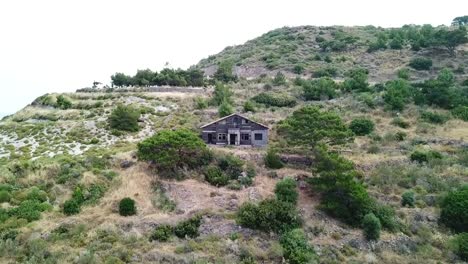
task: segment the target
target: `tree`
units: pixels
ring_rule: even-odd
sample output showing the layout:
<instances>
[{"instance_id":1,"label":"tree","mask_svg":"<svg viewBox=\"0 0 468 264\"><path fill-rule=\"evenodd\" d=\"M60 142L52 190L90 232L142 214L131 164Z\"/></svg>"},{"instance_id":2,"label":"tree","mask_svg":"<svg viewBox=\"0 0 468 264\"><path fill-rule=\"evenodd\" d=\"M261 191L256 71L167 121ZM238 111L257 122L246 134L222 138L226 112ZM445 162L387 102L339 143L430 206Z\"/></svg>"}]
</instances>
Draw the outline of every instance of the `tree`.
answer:
<instances>
[{"instance_id":1,"label":"tree","mask_svg":"<svg viewBox=\"0 0 468 264\"><path fill-rule=\"evenodd\" d=\"M130 76L126 75L123 73L115 73L115 74L111 76L112 85L114 85L118 87L128 86L132 85L132 79Z\"/></svg>"},{"instance_id":2,"label":"tree","mask_svg":"<svg viewBox=\"0 0 468 264\"><path fill-rule=\"evenodd\" d=\"M137 70L137 72L135 76L133 77L133 81L135 85L144 86L148 86L151 82L157 73L152 72L150 69L146 69L144 70Z\"/></svg>"},{"instance_id":3,"label":"tree","mask_svg":"<svg viewBox=\"0 0 468 264\"><path fill-rule=\"evenodd\" d=\"M215 88L213 96L211 100L211 103L214 105L220 106L223 102L226 102L230 104L232 103L232 99L231 98L233 93L232 92L229 86L222 84L224 83L217 82L215 86Z\"/></svg>"},{"instance_id":4,"label":"tree","mask_svg":"<svg viewBox=\"0 0 468 264\"><path fill-rule=\"evenodd\" d=\"M218 64L218 68L214 75L214 79L223 82L237 81L237 76L233 74L233 63L234 62L227 60Z\"/></svg>"},{"instance_id":5,"label":"tree","mask_svg":"<svg viewBox=\"0 0 468 264\"><path fill-rule=\"evenodd\" d=\"M329 111L321 111L318 107L312 106L305 106L295 112L279 124L279 133L284 136L287 141L292 145L314 147L319 143L340 144L352 139L352 133L337 114Z\"/></svg>"},{"instance_id":6,"label":"tree","mask_svg":"<svg viewBox=\"0 0 468 264\"><path fill-rule=\"evenodd\" d=\"M126 197L127 198L123 198L119 203L119 214L122 216L128 216L135 215L136 213L136 209L135 202L133 199Z\"/></svg>"},{"instance_id":7,"label":"tree","mask_svg":"<svg viewBox=\"0 0 468 264\"><path fill-rule=\"evenodd\" d=\"M139 159L152 162L158 171L173 171L179 168L187 167L190 168L195 168L208 163L212 159L209 151L205 144L196 133L186 129L179 129L177 130L162 130L151 137L146 139L139 143L137 147L138 149L137 155Z\"/></svg>"},{"instance_id":8,"label":"tree","mask_svg":"<svg viewBox=\"0 0 468 264\"><path fill-rule=\"evenodd\" d=\"M452 24L454 26L461 26L468 25L468 16L459 16L461 17L457 17L453 19Z\"/></svg>"},{"instance_id":9,"label":"tree","mask_svg":"<svg viewBox=\"0 0 468 264\"><path fill-rule=\"evenodd\" d=\"M442 29L437 32L437 36L439 44L446 47L449 51L452 56L455 56L455 48L460 45L463 44L468 43L468 40L467 31L465 27L462 26L454 30L448 30Z\"/></svg>"},{"instance_id":10,"label":"tree","mask_svg":"<svg viewBox=\"0 0 468 264\"><path fill-rule=\"evenodd\" d=\"M232 114L234 111L231 105L225 100L221 104L218 109L218 113L219 117L224 117Z\"/></svg>"},{"instance_id":11,"label":"tree","mask_svg":"<svg viewBox=\"0 0 468 264\"><path fill-rule=\"evenodd\" d=\"M458 232L468 232L468 184L458 189L449 193L443 200L441 208L442 208L440 218L441 222L447 226Z\"/></svg>"},{"instance_id":12,"label":"tree","mask_svg":"<svg viewBox=\"0 0 468 264\"><path fill-rule=\"evenodd\" d=\"M307 100L313 100L332 99L336 97L337 95L336 91L337 87L335 81L330 78L326 77L325 78L321 78L317 80L305 81L302 84L304 92L304 98Z\"/></svg>"},{"instance_id":13,"label":"tree","mask_svg":"<svg viewBox=\"0 0 468 264\"><path fill-rule=\"evenodd\" d=\"M121 131L135 132L139 130L138 120L139 120L141 114L140 111L130 106L118 105L111 113L108 119L109 125L111 129L115 129Z\"/></svg>"},{"instance_id":14,"label":"tree","mask_svg":"<svg viewBox=\"0 0 468 264\"><path fill-rule=\"evenodd\" d=\"M364 216L362 223L364 233L367 239L372 240L377 240L380 238L381 224L379 220L373 213L369 213Z\"/></svg>"},{"instance_id":15,"label":"tree","mask_svg":"<svg viewBox=\"0 0 468 264\"><path fill-rule=\"evenodd\" d=\"M279 169L283 167L284 167L284 165L280 157L276 151L272 149L269 149L264 159L265 165L267 168L274 169Z\"/></svg>"}]
</instances>

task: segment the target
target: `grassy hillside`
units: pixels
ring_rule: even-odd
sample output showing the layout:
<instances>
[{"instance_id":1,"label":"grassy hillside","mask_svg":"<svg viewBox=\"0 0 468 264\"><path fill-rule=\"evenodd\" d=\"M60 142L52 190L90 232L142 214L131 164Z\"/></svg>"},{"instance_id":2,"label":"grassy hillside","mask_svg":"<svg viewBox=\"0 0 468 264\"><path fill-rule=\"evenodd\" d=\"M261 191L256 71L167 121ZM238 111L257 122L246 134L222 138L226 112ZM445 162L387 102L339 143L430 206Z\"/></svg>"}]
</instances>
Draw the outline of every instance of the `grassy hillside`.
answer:
<instances>
[{"instance_id":1,"label":"grassy hillside","mask_svg":"<svg viewBox=\"0 0 468 264\"><path fill-rule=\"evenodd\" d=\"M353 28L331 27L301 27L275 30L241 46L231 48L200 62L199 67L214 72L217 64L232 61L240 78L236 81L196 88L149 89L145 87L82 90L75 93L44 95L13 115L0 121L0 263L285 263L451 263L461 263L467 251L463 248L467 208L463 185L468 184L468 86L462 69L468 67L465 46L458 46L455 58L446 49L423 48L414 52L408 40L401 50L386 49L368 52L369 45L377 40L376 34L384 30L371 27ZM198 127L219 118L220 110L239 112L270 127L269 148L206 146L198 141ZM434 65L428 70L414 70L407 63L415 56L431 58ZM343 51L321 50L318 35L329 41L336 39L347 43ZM136 215L123 216L121 202L122 198L130 198L135 202ZM140 83L149 83L156 73L146 72L150 77L143 76ZM292 73L297 64L303 65L303 74ZM332 62L324 61L328 55Z\"/></svg>"},{"instance_id":2,"label":"grassy hillside","mask_svg":"<svg viewBox=\"0 0 468 264\"><path fill-rule=\"evenodd\" d=\"M371 26L363 27L344 27L340 26L324 27L303 26L294 28L285 27L271 31L242 45L227 47L221 52L200 61L197 67L205 70L206 74L213 75L219 63L227 61L234 65L234 72L241 77L257 77L263 74L271 75L278 71L282 71L293 76L297 74L307 76L324 68L336 68L336 77L343 77L346 72L357 65L369 69L371 81L383 81L393 78L399 69L407 67L410 60L415 57L427 57L433 59L433 68L430 72L412 71L414 79L427 78L434 75L439 70L447 67L455 70L459 68L467 68L465 55L468 49L466 45L458 47L459 56L455 58L451 56L449 51L443 48L414 48L414 42L411 38L413 31L417 32L424 31L419 25L406 28L385 29ZM369 47L379 40L379 37L384 39L384 47L374 51L369 51ZM401 46L391 46L393 39L401 39Z\"/></svg>"}]
</instances>

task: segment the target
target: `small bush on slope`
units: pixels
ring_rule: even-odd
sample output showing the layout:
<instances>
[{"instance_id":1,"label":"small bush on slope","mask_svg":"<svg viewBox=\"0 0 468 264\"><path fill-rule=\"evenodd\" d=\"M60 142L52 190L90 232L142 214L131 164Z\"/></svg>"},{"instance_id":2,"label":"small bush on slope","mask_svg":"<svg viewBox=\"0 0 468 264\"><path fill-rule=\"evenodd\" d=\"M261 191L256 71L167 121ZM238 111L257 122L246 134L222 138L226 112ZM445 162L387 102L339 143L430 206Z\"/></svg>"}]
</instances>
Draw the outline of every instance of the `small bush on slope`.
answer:
<instances>
[{"instance_id":1,"label":"small bush on slope","mask_svg":"<svg viewBox=\"0 0 468 264\"><path fill-rule=\"evenodd\" d=\"M110 128L115 130L122 131L134 132L139 130L138 120L140 117L140 112L132 107L122 105L118 105L112 112L108 120Z\"/></svg>"},{"instance_id":2,"label":"small bush on slope","mask_svg":"<svg viewBox=\"0 0 468 264\"><path fill-rule=\"evenodd\" d=\"M309 244L306 237L301 229L294 229L282 235L280 239L280 243L283 248L284 252L284 256L288 263L294 264L317 263L317 257L314 250Z\"/></svg>"},{"instance_id":3,"label":"small bush on slope","mask_svg":"<svg viewBox=\"0 0 468 264\"><path fill-rule=\"evenodd\" d=\"M138 212L136 210L135 201L132 199L127 197L122 199L119 204L119 214L122 216L129 216L134 215Z\"/></svg>"},{"instance_id":4,"label":"small bush on slope","mask_svg":"<svg viewBox=\"0 0 468 264\"><path fill-rule=\"evenodd\" d=\"M442 210L441 209L440 221L449 227L458 232L468 232L468 184L456 190L449 193L444 199L441 206Z\"/></svg>"},{"instance_id":5,"label":"small bush on slope","mask_svg":"<svg viewBox=\"0 0 468 264\"><path fill-rule=\"evenodd\" d=\"M298 193L296 190L296 183L294 179L290 178L285 178L277 183L275 189L276 198L281 201L288 202L294 204L296 204L298 199Z\"/></svg>"},{"instance_id":6,"label":"small bush on slope","mask_svg":"<svg viewBox=\"0 0 468 264\"><path fill-rule=\"evenodd\" d=\"M374 131L374 126L375 126L372 120L364 118L359 118L352 120L352 121L349 126L349 127L354 133L355 134L359 136L363 136L369 134Z\"/></svg>"},{"instance_id":7,"label":"small bush on slope","mask_svg":"<svg viewBox=\"0 0 468 264\"><path fill-rule=\"evenodd\" d=\"M362 225L364 233L367 239L372 240L377 240L380 238L381 224L379 220L373 213L370 213L365 215L362 221Z\"/></svg>"},{"instance_id":8,"label":"small bush on slope","mask_svg":"<svg viewBox=\"0 0 468 264\"><path fill-rule=\"evenodd\" d=\"M284 167L284 165L279 156L274 150L270 149L269 149L264 159L265 165L267 168L274 169L279 169Z\"/></svg>"}]
</instances>

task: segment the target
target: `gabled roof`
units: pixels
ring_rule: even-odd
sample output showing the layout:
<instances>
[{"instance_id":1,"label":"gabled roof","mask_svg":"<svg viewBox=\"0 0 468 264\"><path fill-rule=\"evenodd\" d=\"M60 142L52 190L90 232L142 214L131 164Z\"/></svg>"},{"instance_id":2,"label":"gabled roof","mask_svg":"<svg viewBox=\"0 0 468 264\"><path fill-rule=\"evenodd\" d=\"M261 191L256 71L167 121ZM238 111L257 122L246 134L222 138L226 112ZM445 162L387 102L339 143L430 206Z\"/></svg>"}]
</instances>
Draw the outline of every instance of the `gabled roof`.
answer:
<instances>
[{"instance_id":1,"label":"gabled roof","mask_svg":"<svg viewBox=\"0 0 468 264\"><path fill-rule=\"evenodd\" d=\"M229 115L221 118L209 123L202 126L199 128L203 128L218 122L233 116L238 116L245 119L251 121L249 122L255 123L267 129L269 129L269 127L265 125L258 122L252 120L246 117L236 113Z\"/></svg>"}]
</instances>

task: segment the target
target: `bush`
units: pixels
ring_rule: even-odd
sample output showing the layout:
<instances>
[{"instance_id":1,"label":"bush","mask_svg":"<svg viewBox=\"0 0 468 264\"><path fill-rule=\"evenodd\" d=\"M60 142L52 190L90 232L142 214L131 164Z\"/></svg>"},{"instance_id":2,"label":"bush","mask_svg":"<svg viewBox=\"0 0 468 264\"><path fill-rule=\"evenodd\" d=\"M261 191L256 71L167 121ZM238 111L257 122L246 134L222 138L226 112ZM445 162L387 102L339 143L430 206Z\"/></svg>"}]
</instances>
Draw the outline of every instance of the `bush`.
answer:
<instances>
[{"instance_id":1,"label":"bush","mask_svg":"<svg viewBox=\"0 0 468 264\"><path fill-rule=\"evenodd\" d=\"M468 261L468 233L464 232L466 233L462 233L456 236L454 240L455 248L455 252L460 258L461 259L465 261Z\"/></svg>"},{"instance_id":2,"label":"bush","mask_svg":"<svg viewBox=\"0 0 468 264\"><path fill-rule=\"evenodd\" d=\"M357 91L364 92L369 91L369 83L367 82L368 76L368 71L367 69L357 68L359 69L354 69L349 71L346 75L347 77L343 83L343 87L345 91Z\"/></svg>"},{"instance_id":3,"label":"bush","mask_svg":"<svg viewBox=\"0 0 468 264\"><path fill-rule=\"evenodd\" d=\"M227 185L229 180L228 176L226 176L220 168L216 166L210 166L208 167L207 167L204 174L205 176L206 181L215 186L223 186Z\"/></svg>"},{"instance_id":4,"label":"bush","mask_svg":"<svg viewBox=\"0 0 468 264\"><path fill-rule=\"evenodd\" d=\"M406 128L405 129L410 127L410 123L404 120L403 118L397 117L392 120L391 124L402 128Z\"/></svg>"},{"instance_id":5,"label":"bush","mask_svg":"<svg viewBox=\"0 0 468 264\"><path fill-rule=\"evenodd\" d=\"M122 216L129 216L134 215L138 212L136 210L135 201L132 199L127 197L122 199L119 204L119 214Z\"/></svg>"},{"instance_id":6,"label":"bush","mask_svg":"<svg viewBox=\"0 0 468 264\"><path fill-rule=\"evenodd\" d=\"M408 191L402 194L402 198L401 205L403 206L414 207L415 203L415 196L414 192L410 191Z\"/></svg>"},{"instance_id":7,"label":"bush","mask_svg":"<svg viewBox=\"0 0 468 264\"><path fill-rule=\"evenodd\" d=\"M435 151L429 151L427 152L423 151L417 150L413 152L412 152L410 156L411 161L415 161L419 163L426 163L433 159L441 159L442 157L442 156L439 152Z\"/></svg>"},{"instance_id":8,"label":"bush","mask_svg":"<svg viewBox=\"0 0 468 264\"><path fill-rule=\"evenodd\" d=\"M403 69L399 69L397 74L398 78L404 79L405 80L409 80L410 76L409 69L407 68L401 68Z\"/></svg>"},{"instance_id":9,"label":"bush","mask_svg":"<svg viewBox=\"0 0 468 264\"><path fill-rule=\"evenodd\" d=\"M150 237L150 241L157 241L164 242L169 240L173 233L173 228L169 225L158 225L160 226L156 227Z\"/></svg>"},{"instance_id":10,"label":"bush","mask_svg":"<svg viewBox=\"0 0 468 264\"><path fill-rule=\"evenodd\" d=\"M174 228L174 233L177 237L182 238L191 237L189 238L194 238L198 236L199 234L198 229L201 223L201 216L196 216L194 217L189 219L181 222L177 224Z\"/></svg>"},{"instance_id":11,"label":"bush","mask_svg":"<svg viewBox=\"0 0 468 264\"><path fill-rule=\"evenodd\" d=\"M362 118L358 118L356 119L355 119L351 122L349 127L352 132L353 130L353 133L359 136L363 136L371 133L374 129L374 125L373 121L368 119Z\"/></svg>"},{"instance_id":12,"label":"bush","mask_svg":"<svg viewBox=\"0 0 468 264\"><path fill-rule=\"evenodd\" d=\"M387 108L391 110L402 111L407 103L409 102L411 94L411 90L412 88L406 80L400 79L398 80L390 81L385 84L385 92L383 96L384 102Z\"/></svg>"},{"instance_id":13,"label":"bush","mask_svg":"<svg viewBox=\"0 0 468 264\"><path fill-rule=\"evenodd\" d=\"M449 118L448 116L434 112L424 111L421 114L421 119L427 122L437 124L442 124L446 122Z\"/></svg>"},{"instance_id":14,"label":"bush","mask_svg":"<svg viewBox=\"0 0 468 264\"><path fill-rule=\"evenodd\" d=\"M198 109L206 109L208 106L208 101L205 99L201 97L196 97L194 100L195 104L195 108Z\"/></svg>"},{"instance_id":15,"label":"bush","mask_svg":"<svg viewBox=\"0 0 468 264\"><path fill-rule=\"evenodd\" d=\"M263 92L253 97L252 100L258 103L263 104L267 106L286 107L291 107L296 105L296 99L286 94L280 94L269 92Z\"/></svg>"},{"instance_id":16,"label":"bush","mask_svg":"<svg viewBox=\"0 0 468 264\"><path fill-rule=\"evenodd\" d=\"M61 109L68 109L72 107L72 104L70 100L62 95L59 95L57 98L57 106Z\"/></svg>"},{"instance_id":17,"label":"bush","mask_svg":"<svg viewBox=\"0 0 468 264\"><path fill-rule=\"evenodd\" d=\"M120 131L136 132L140 129L138 123L140 116L140 112L132 107L122 105L118 105L112 112L108 119L110 128Z\"/></svg>"},{"instance_id":18,"label":"bush","mask_svg":"<svg viewBox=\"0 0 468 264\"><path fill-rule=\"evenodd\" d=\"M420 57L418 58L414 58L410 60L409 66L416 70L429 70L432 66L433 63L431 59L427 58Z\"/></svg>"},{"instance_id":19,"label":"bush","mask_svg":"<svg viewBox=\"0 0 468 264\"><path fill-rule=\"evenodd\" d=\"M264 159L265 165L267 168L274 169L280 169L284 167L284 165L276 151L275 151L271 149L269 150L268 150L266 155Z\"/></svg>"},{"instance_id":20,"label":"bush","mask_svg":"<svg viewBox=\"0 0 468 264\"><path fill-rule=\"evenodd\" d=\"M67 215L74 215L79 213L81 208L80 209L80 204L77 200L72 198L73 199L68 200L64 203L63 210L64 214Z\"/></svg>"},{"instance_id":21,"label":"bush","mask_svg":"<svg viewBox=\"0 0 468 264\"><path fill-rule=\"evenodd\" d=\"M457 190L450 192L443 200L441 207L441 212L440 219L442 223L449 227L458 232L468 232L468 185L465 185Z\"/></svg>"},{"instance_id":22,"label":"bush","mask_svg":"<svg viewBox=\"0 0 468 264\"><path fill-rule=\"evenodd\" d=\"M243 168L244 162L240 159L232 155L228 155L226 156L221 156L218 160L218 165L230 179L234 180L238 179L241 175L243 171Z\"/></svg>"},{"instance_id":23,"label":"bush","mask_svg":"<svg viewBox=\"0 0 468 264\"><path fill-rule=\"evenodd\" d=\"M452 115L457 118L468 122L468 106L458 106L452 110Z\"/></svg>"},{"instance_id":24,"label":"bush","mask_svg":"<svg viewBox=\"0 0 468 264\"><path fill-rule=\"evenodd\" d=\"M245 112L255 112L255 106L253 102L251 101L246 101L243 106L244 113Z\"/></svg>"},{"instance_id":25,"label":"bush","mask_svg":"<svg viewBox=\"0 0 468 264\"><path fill-rule=\"evenodd\" d=\"M303 73L305 69L304 65L300 64L298 64L293 67L293 72L296 74L301 74Z\"/></svg>"},{"instance_id":26,"label":"bush","mask_svg":"<svg viewBox=\"0 0 468 264\"><path fill-rule=\"evenodd\" d=\"M298 193L296 189L296 183L294 179L290 178L286 178L276 183L275 190L276 198L277 200L287 202L294 204L296 204L298 199Z\"/></svg>"},{"instance_id":27,"label":"bush","mask_svg":"<svg viewBox=\"0 0 468 264\"><path fill-rule=\"evenodd\" d=\"M300 226L300 219L294 204L274 199L262 200L258 205L256 205L248 202L243 204L239 209L237 213L237 223L245 227L262 230L267 232L271 231L279 233L296 228L296 227Z\"/></svg>"},{"instance_id":28,"label":"bush","mask_svg":"<svg viewBox=\"0 0 468 264\"><path fill-rule=\"evenodd\" d=\"M307 100L313 100L332 99L337 96L336 89L337 89L337 85L333 79L327 78L321 78L317 80L305 81L302 82L302 86L304 91L304 98Z\"/></svg>"},{"instance_id":29,"label":"bush","mask_svg":"<svg viewBox=\"0 0 468 264\"><path fill-rule=\"evenodd\" d=\"M370 213L365 215L362 221L363 230L365 235L367 239L372 240L377 240L380 238L381 224L379 220L373 213Z\"/></svg>"},{"instance_id":30,"label":"bush","mask_svg":"<svg viewBox=\"0 0 468 264\"><path fill-rule=\"evenodd\" d=\"M162 130L151 137L144 140L138 144L138 150L137 154L139 159L153 162L156 168L161 172L173 172L177 169L184 167L193 168L199 167L208 163L211 159L211 153L197 133L184 129L180 129L178 130Z\"/></svg>"},{"instance_id":31,"label":"bush","mask_svg":"<svg viewBox=\"0 0 468 264\"><path fill-rule=\"evenodd\" d=\"M11 194L7 191L5 190L1 190L0 193L0 203L9 202L11 198Z\"/></svg>"},{"instance_id":32,"label":"bush","mask_svg":"<svg viewBox=\"0 0 468 264\"><path fill-rule=\"evenodd\" d=\"M311 263L312 261L317 259L315 252L311 246L310 246L306 237L301 229L294 229L281 236L280 243L283 248L284 254L285 259L291 264L300 264Z\"/></svg>"},{"instance_id":33,"label":"bush","mask_svg":"<svg viewBox=\"0 0 468 264\"><path fill-rule=\"evenodd\" d=\"M273 85L278 86L287 84L286 83L286 78L284 74L280 71L278 71L275 76L273 80Z\"/></svg>"},{"instance_id":34,"label":"bush","mask_svg":"<svg viewBox=\"0 0 468 264\"><path fill-rule=\"evenodd\" d=\"M232 114L234 111L233 107L226 101L224 101L221 104L218 109L218 113L219 117L224 117Z\"/></svg>"},{"instance_id":35,"label":"bush","mask_svg":"<svg viewBox=\"0 0 468 264\"><path fill-rule=\"evenodd\" d=\"M10 209L9 213L11 216L15 216L15 217L24 219L30 222L40 219L41 213L42 212L51 208L51 205L45 202L42 203L38 201L30 200L26 200L22 202L21 203L18 207Z\"/></svg>"},{"instance_id":36,"label":"bush","mask_svg":"<svg viewBox=\"0 0 468 264\"><path fill-rule=\"evenodd\" d=\"M324 68L321 68L315 71L314 71L312 76L315 78L326 77L332 77L336 76L337 72L337 69L333 67L328 67Z\"/></svg>"}]
</instances>

